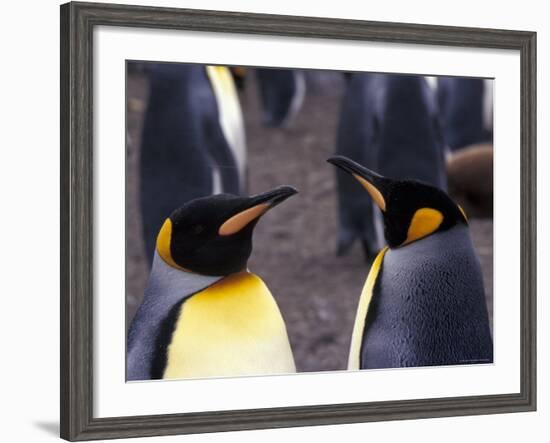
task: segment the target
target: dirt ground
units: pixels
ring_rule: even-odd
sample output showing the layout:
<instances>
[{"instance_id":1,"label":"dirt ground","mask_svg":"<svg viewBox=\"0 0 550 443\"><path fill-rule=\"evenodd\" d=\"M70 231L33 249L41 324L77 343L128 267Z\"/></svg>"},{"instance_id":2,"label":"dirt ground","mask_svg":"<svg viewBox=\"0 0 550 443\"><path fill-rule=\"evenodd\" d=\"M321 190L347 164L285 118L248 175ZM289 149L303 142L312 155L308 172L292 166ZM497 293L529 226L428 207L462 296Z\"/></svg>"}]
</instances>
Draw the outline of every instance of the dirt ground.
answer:
<instances>
[{"instance_id":1,"label":"dirt ground","mask_svg":"<svg viewBox=\"0 0 550 443\"><path fill-rule=\"evenodd\" d=\"M303 107L289 128L281 129L266 128L262 125L257 90L253 77L249 75L241 100L247 135L249 194L255 194L286 183L294 186L301 192L265 215L255 228L253 253L248 267L264 280L279 304L286 323L298 371L319 371L345 369L357 303L369 268L358 244L346 258L335 256L337 218L334 170L324 160L333 153L340 100L343 84L338 74L307 74L308 91ZM127 326L140 303L148 275L141 235L141 223L138 205L138 169L141 126L147 99L147 79L142 72L130 72L128 80L127 198L127 283ZM475 245L482 264L488 305L492 324L493 286L493 222L488 219L472 219L470 225Z\"/></svg>"}]
</instances>

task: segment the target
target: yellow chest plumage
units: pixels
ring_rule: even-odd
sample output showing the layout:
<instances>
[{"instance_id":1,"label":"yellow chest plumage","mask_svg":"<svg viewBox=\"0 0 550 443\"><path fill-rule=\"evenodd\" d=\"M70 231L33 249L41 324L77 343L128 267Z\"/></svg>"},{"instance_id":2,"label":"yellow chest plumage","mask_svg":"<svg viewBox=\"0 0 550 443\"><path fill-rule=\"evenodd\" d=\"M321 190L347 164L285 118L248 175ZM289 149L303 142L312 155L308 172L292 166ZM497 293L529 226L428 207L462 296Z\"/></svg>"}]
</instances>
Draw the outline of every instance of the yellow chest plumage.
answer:
<instances>
[{"instance_id":1,"label":"yellow chest plumage","mask_svg":"<svg viewBox=\"0 0 550 443\"><path fill-rule=\"evenodd\" d=\"M388 248L386 247L379 252L372 265L365 284L361 294L355 320L352 336L348 362L348 370L356 370L360 369L360 359L361 347L364 333L367 314L370 303L372 299L374 287L383 261L383 258Z\"/></svg>"},{"instance_id":2,"label":"yellow chest plumage","mask_svg":"<svg viewBox=\"0 0 550 443\"><path fill-rule=\"evenodd\" d=\"M167 363L163 378L183 378L289 373L296 371L293 357L284 322L276 303L267 287L259 277L246 271L224 278L213 285L194 295L182 304L167 354Z\"/></svg>"}]
</instances>

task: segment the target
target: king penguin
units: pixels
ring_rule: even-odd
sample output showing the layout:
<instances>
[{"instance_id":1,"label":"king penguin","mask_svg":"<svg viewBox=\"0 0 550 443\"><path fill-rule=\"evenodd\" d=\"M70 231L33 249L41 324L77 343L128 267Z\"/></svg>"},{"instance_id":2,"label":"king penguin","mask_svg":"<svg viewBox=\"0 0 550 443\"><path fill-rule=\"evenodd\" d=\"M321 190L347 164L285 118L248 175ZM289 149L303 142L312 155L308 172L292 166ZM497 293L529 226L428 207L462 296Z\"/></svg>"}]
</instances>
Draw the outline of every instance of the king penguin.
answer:
<instances>
[{"instance_id":1,"label":"king penguin","mask_svg":"<svg viewBox=\"0 0 550 443\"><path fill-rule=\"evenodd\" d=\"M175 208L193 199L219 193L245 194L246 146L242 114L235 86L229 69L223 66L190 65L177 63L156 63L149 68L150 91L147 108L144 117L140 154L140 201L146 256L150 264L154 253L156 236L167 214Z\"/></svg>"},{"instance_id":2,"label":"king penguin","mask_svg":"<svg viewBox=\"0 0 550 443\"><path fill-rule=\"evenodd\" d=\"M387 246L379 252L373 263L360 298L352 335L348 369L382 368L489 363L493 362L493 347L485 298L481 267L473 246L465 213L442 190L418 181L389 179L373 172L346 157L336 156L327 160L356 178L382 212Z\"/></svg>"},{"instance_id":3,"label":"king penguin","mask_svg":"<svg viewBox=\"0 0 550 443\"><path fill-rule=\"evenodd\" d=\"M493 81L488 79L451 77L440 77L438 81L438 97L443 126L443 132L448 151L446 159L449 185L449 194L465 208L470 216L479 216L483 217L492 216L493 188L493 119L492 111L493 93Z\"/></svg>"},{"instance_id":4,"label":"king penguin","mask_svg":"<svg viewBox=\"0 0 550 443\"><path fill-rule=\"evenodd\" d=\"M305 76L303 72L298 70L267 68L257 68L256 73L260 95L263 107L262 110L264 124L271 127L287 127L290 125L302 106L304 100L306 89Z\"/></svg>"},{"instance_id":5,"label":"king penguin","mask_svg":"<svg viewBox=\"0 0 550 443\"><path fill-rule=\"evenodd\" d=\"M142 304L138 310L129 330L127 352L127 380L138 380L291 373L296 371L293 356L282 315L271 293L260 277L248 271L247 262L252 250L252 236L255 225L264 213L297 192L293 187L281 186L271 191L250 197L221 194L192 200L172 213L165 221L158 235L152 269Z\"/></svg>"},{"instance_id":6,"label":"king penguin","mask_svg":"<svg viewBox=\"0 0 550 443\"><path fill-rule=\"evenodd\" d=\"M493 92L491 80L478 78L456 77L439 77L437 81L437 97L443 125L443 134L447 147L453 153L466 147L491 142L493 138L492 129L492 100Z\"/></svg>"},{"instance_id":7,"label":"king penguin","mask_svg":"<svg viewBox=\"0 0 550 443\"><path fill-rule=\"evenodd\" d=\"M443 143L435 93L424 76L368 73L353 73L348 75L347 89L342 102L336 140L336 154L345 156L385 175L398 178L419 180L446 190L446 179ZM371 200L345 173L337 170L339 228L338 232L337 255L345 255L357 239L361 241L366 259L370 260L383 245L383 223Z\"/></svg>"}]
</instances>

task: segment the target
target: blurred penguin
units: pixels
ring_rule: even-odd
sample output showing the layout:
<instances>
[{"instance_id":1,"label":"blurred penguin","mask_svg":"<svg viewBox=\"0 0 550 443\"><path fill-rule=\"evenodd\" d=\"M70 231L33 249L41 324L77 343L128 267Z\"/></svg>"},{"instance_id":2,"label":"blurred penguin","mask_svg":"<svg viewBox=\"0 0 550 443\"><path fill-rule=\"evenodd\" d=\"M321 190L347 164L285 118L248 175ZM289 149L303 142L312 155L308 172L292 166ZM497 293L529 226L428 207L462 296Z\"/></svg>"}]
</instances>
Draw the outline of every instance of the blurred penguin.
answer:
<instances>
[{"instance_id":1,"label":"blurred penguin","mask_svg":"<svg viewBox=\"0 0 550 443\"><path fill-rule=\"evenodd\" d=\"M423 76L352 73L348 75L348 87L342 103L336 145L336 152L392 178L419 180L444 190L446 186L443 143L435 93ZM384 244L382 221L379 213L375 212L372 201L347 173L337 171L339 210L339 228L337 254L342 255L347 253L356 239L361 241L366 258L370 259Z\"/></svg>"},{"instance_id":2,"label":"blurred penguin","mask_svg":"<svg viewBox=\"0 0 550 443\"><path fill-rule=\"evenodd\" d=\"M478 78L452 77L439 77L437 81L437 94L443 125L444 141L452 153L469 146L492 141L492 81Z\"/></svg>"},{"instance_id":3,"label":"blurred penguin","mask_svg":"<svg viewBox=\"0 0 550 443\"><path fill-rule=\"evenodd\" d=\"M447 168L449 187L449 192L453 197L465 210L472 217L493 217L493 147L490 143L473 145L459 150L452 154L447 161Z\"/></svg>"},{"instance_id":4,"label":"blurred penguin","mask_svg":"<svg viewBox=\"0 0 550 443\"><path fill-rule=\"evenodd\" d=\"M241 110L231 74L227 68L220 66L209 66L163 63L150 66L150 91L148 105L145 113L141 147L140 178L140 192L144 239L147 259L151 262L155 246L156 235L165 219L173 209L195 198L225 192L239 195L245 191L246 148Z\"/></svg>"},{"instance_id":5,"label":"blurred penguin","mask_svg":"<svg viewBox=\"0 0 550 443\"><path fill-rule=\"evenodd\" d=\"M470 216L492 217L493 185L493 116L492 112L493 90L493 80L474 78L441 77L438 81L438 99L442 118L444 139L449 151L447 158L447 165L449 184L449 193L463 206Z\"/></svg>"},{"instance_id":6,"label":"blurred penguin","mask_svg":"<svg viewBox=\"0 0 550 443\"><path fill-rule=\"evenodd\" d=\"M263 109L263 121L267 126L276 127L285 127L289 125L303 104L306 89L304 73L297 70L284 69L258 68L256 72Z\"/></svg>"}]
</instances>

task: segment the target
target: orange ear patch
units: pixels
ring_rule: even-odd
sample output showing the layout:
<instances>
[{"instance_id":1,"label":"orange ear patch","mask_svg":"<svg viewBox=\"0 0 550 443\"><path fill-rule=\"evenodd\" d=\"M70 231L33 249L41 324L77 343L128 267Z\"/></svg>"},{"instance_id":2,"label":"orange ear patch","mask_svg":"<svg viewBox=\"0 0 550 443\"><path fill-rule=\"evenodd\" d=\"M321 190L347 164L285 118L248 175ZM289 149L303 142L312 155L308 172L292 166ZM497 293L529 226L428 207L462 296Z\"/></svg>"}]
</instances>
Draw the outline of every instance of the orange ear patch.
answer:
<instances>
[{"instance_id":1,"label":"orange ear patch","mask_svg":"<svg viewBox=\"0 0 550 443\"><path fill-rule=\"evenodd\" d=\"M235 234L241 230L251 222L265 213L269 208L269 203L262 203L247 209L233 216L224 222L220 227L218 232L220 236L226 236Z\"/></svg>"},{"instance_id":2,"label":"orange ear patch","mask_svg":"<svg viewBox=\"0 0 550 443\"><path fill-rule=\"evenodd\" d=\"M182 270L187 272L191 272L191 271L177 264L172 257L170 247L171 243L172 231L172 221L168 217L161 228L157 237L156 250L160 257L169 265L174 268Z\"/></svg>"},{"instance_id":3,"label":"orange ear patch","mask_svg":"<svg viewBox=\"0 0 550 443\"><path fill-rule=\"evenodd\" d=\"M167 218L164 223L159 232L157 239L156 247L157 251L160 256L166 263L175 268L180 268L175 262L172 257L170 248L172 232L172 223L170 219L171 218Z\"/></svg>"},{"instance_id":4,"label":"orange ear patch","mask_svg":"<svg viewBox=\"0 0 550 443\"><path fill-rule=\"evenodd\" d=\"M381 193L375 186L365 179L357 174L352 174L362 185L367 191L377 205L382 211L386 211L386 205L385 200Z\"/></svg>"},{"instance_id":5,"label":"orange ear patch","mask_svg":"<svg viewBox=\"0 0 550 443\"><path fill-rule=\"evenodd\" d=\"M432 208L421 208L416 211L410 223L406 240L401 244L404 245L433 233L439 228L444 218L441 212Z\"/></svg>"}]
</instances>

